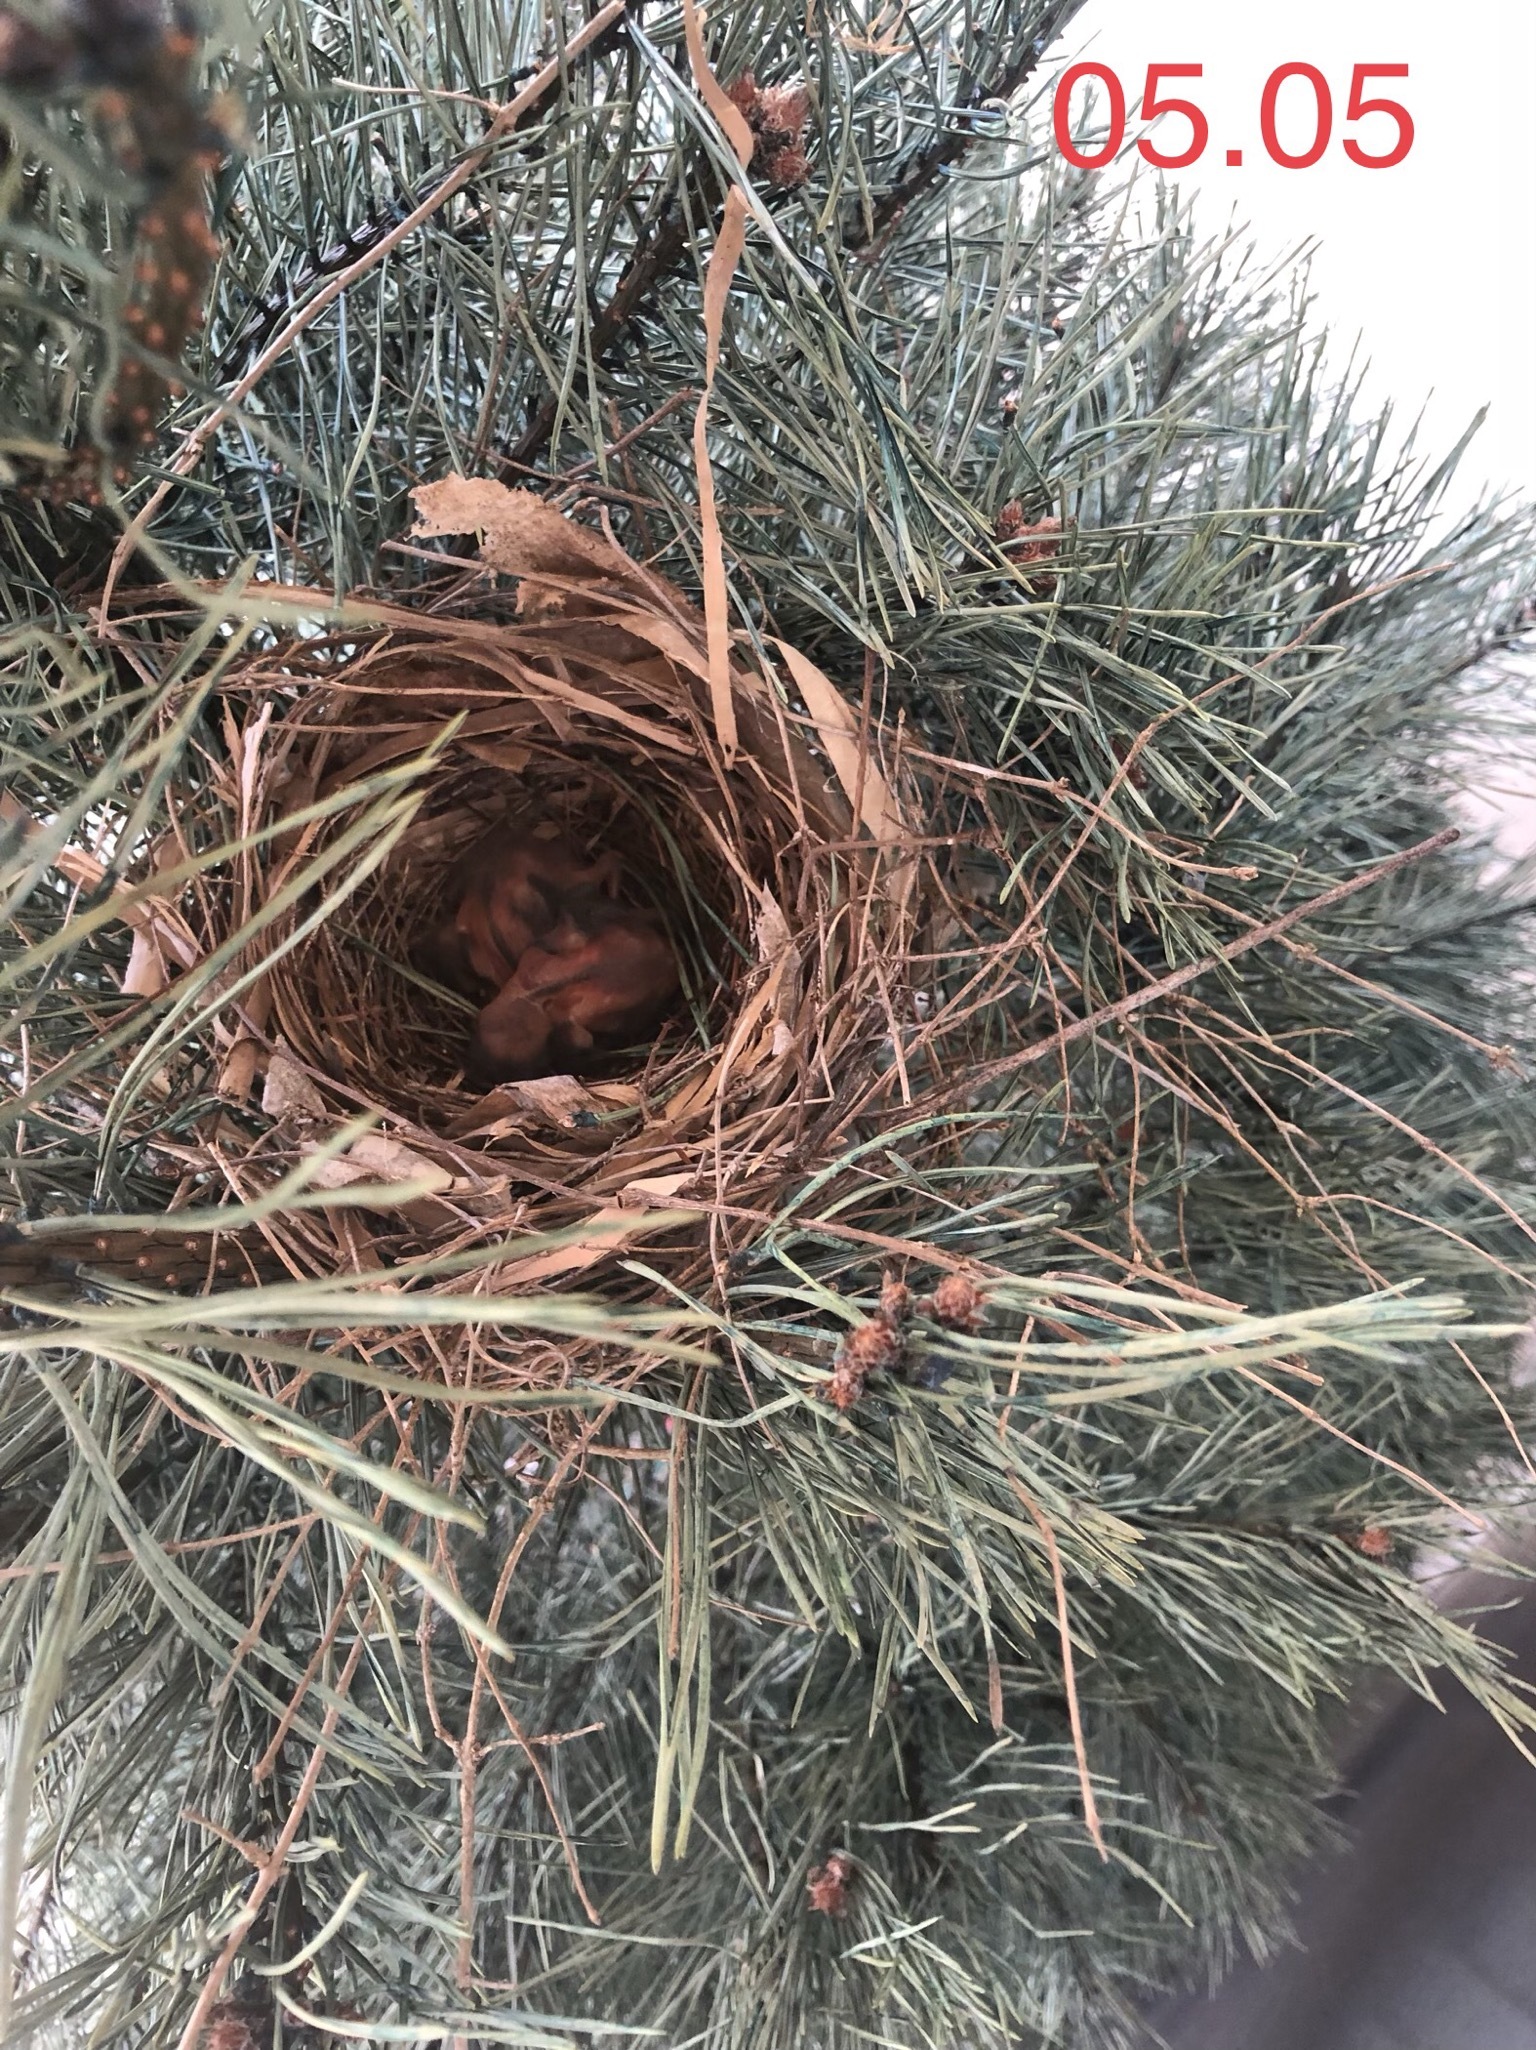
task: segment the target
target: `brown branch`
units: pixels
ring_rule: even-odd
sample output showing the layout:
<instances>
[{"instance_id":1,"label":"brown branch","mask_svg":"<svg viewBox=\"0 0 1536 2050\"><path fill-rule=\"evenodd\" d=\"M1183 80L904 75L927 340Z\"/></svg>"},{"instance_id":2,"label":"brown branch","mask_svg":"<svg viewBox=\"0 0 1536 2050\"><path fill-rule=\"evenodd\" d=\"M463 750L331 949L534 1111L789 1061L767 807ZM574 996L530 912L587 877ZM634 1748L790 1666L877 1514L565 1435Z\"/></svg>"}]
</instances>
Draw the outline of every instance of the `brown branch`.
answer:
<instances>
[{"instance_id":1,"label":"brown branch","mask_svg":"<svg viewBox=\"0 0 1536 2050\"><path fill-rule=\"evenodd\" d=\"M225 1981L263 1902L286 1870L289 1853L319 1781L341 1713L342 1704L366 1645L373 1615L371 1610L353 1645L336 1684L336 1699L325 1715L320 1734L276 1842L266 1856L249 1891L206 1978L180 2038L178 2050L197 2050Z\"/></svg>"},{"instance_id":2,"label":"brown branch","mask_svg":"<svg viewBox=\"0 0 1536 2050\"><path fill-rule=\"evenodd\" d=\"M161 1228L118 1230L86 1224L59 1229L31 1228L0 1222L0 1289L42 1289L78 1298L94 1281L105 1279L207 1291L221 1280L274 1279L275 1265L258 1233L248 1227L190 1235L172 1215Z\"/></svg>"},{"instance_id":3,"label":"brown branch","mask_svg":"<svg viewBox=\"0 0 1536 2050\"><path fill-rule=\"evenodd\" d=\"M638 246L624 270L610 300L591 325L589 356L595 364L621 339L650 291L679 263L691 243L686 216L682 207L674 207L658 223L652 238ZM526 466L546 446L553 432L559 412L559 399L553 394L545 400L527 429L505 457L511 465Z\"/></svg>"},{"instance_id":4,"label":"brown branch","mask_svg":"<svg viewBox=\"0 0 1536 2050\"><path fill-rule=\"evenodd\" d=\"M1280 1063L1325 1088L1331 1089L1391 1126L1486 1198L1532 1243L1536 1245L1536 1228L1483 1178L1411 1124L1375 1099L1358 1091L1278 1041L1255 1034L1234 1019L1223 1018L1222 1022L1234 1036L1259 1046L1261 1057Z\"/></svg>"},{"instance_id":5,"label":"brown branch","mask_svg":"<svg viewBox=\"0 0 1536 2050\"><path fill-rule=\"evenodd\" d=\"M225 1549L318 1520L312 1515L307 1517L291 1517L195 1540L159 1541L157 1548L167 1556L176 1556L213 1549ZM67 1567L67 1560L0 1566L0 1585L12 1580L63 1572ZM135 1562L138 1555L129 1549L97 1554L91 1562L91 1571Z\"/></svg>"},{"instance_id":6,"label":"brown branch","mask_svg":"<svg viewBox=\"0 0 1536 2050\"><path fill-rule=\"evenodd\" d=\"M1277 1386L1251 1367L1237 1365L1234 1371L1268 1394L1284 1402L1312 1423L1370 1460L1389 1469L1460 1516L1477 1530L1489 1529L1488 1519L1471 1511L1416 1471L1349 1433L1292 1393Z\"/></svg>"}]
</instances>

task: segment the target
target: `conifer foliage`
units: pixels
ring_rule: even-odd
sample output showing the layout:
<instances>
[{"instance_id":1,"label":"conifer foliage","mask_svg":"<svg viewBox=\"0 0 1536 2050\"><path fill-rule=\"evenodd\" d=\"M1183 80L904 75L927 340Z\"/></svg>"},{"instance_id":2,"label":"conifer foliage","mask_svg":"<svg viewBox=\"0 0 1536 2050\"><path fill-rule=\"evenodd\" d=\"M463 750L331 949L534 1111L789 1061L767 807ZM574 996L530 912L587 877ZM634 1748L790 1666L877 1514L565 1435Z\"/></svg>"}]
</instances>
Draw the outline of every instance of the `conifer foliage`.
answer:
<instances>
[{"instance_id":1,"label":"conifer foliage","mask_svg":"<svg viewBox=\"0 0 1536 2050\"><path fill-rule=\"evenodd\" d=\"M1507 1360L1536 1276L1528 876L1456 829L1458 785L1502 735L1499 659L1532 621L1532 517L1438 514L1451 469L1383 455L1384 429L1326 377L1298 280L1197 240L1171 196L1067 167L1050 147L1049 92L1079 0L530 3L265 0L248 15L146 0L12 0L0 9L0 639L5 724L0 1415L0 2036L57 2045L652 2042L735 2050L1132 2046L1153 1988L1284 1940L1287 1866L1318 1835L1335 1705L1372 1673L1470 1687L1516 1735L1534 1719L1484 1643L1428 1600L1414 1562L1517 1509L1534 1474ZM654 1043L593 1071L476 1095L455 1066L467 1009L411 952L455 830L529 790L606 848L675 944L686 997Z\"/></svg>"}]
</instances>

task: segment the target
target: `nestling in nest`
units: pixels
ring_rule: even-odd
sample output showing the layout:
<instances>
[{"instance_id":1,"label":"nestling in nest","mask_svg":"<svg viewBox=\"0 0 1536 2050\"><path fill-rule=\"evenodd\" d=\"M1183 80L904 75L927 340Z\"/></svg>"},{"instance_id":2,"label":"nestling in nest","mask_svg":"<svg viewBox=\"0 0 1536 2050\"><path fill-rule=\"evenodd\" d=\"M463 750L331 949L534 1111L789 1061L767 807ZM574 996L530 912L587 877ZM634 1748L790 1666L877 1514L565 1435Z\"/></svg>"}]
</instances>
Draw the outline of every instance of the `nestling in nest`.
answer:
<instances>
[{"instance_id":1,"label":"nestling in nest","mask_svg":"<svg viewBox=\"0 0 1536 2050\"><path fill-rule=\"evenodd\" d=\"M475 845L449 880L451 915L427 933L419 958L445 984L467 996L492 992L477 1017L466 1057L466 1079L477 1087L562 1073L584 1073L605 1051L651 1037L680 986L676 954L650 914L613 902L624 871L616 855L587 860L571 838L551 827L500 828Z\"/></svg>"}]
</instances>

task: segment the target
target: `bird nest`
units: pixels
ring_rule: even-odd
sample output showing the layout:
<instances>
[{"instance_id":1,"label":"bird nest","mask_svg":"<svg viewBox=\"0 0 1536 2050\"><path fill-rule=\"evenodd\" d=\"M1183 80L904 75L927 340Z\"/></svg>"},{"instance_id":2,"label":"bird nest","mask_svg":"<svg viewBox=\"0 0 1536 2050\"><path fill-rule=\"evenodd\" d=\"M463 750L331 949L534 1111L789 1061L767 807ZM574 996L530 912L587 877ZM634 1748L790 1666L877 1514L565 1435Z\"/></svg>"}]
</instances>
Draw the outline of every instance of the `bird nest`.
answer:
<instances>
[{"instance_id":1,"label":"bird nest","mask_svg":"<svg viewBox=\"0 0 1536 2050\"><path fill-rule=\"evenodd\" d=\"M910 968L922 894L891 766L880 762L845 700L804 656L780 642L757 663L710 641L704 619L674 587L528 493L452 479L418 492L419 534L481 533L481 600L446 614L372 606L363 626L277 645L225 685L246 833L223 890L198 892L186 939L203 959L234 951L216 1024L223 1101L268 1113L257 1139L243 1126L241 1191L250 1194L296 1172L373 1213L372 1233L435 1252L524 1231L577 1233L499 1270L505 1285L585 1271L637 1237L699 1245L702 1218L762 1217L788 1180L804 1176L873 1074L890 1069L914 1002ZM615 867L620 902L664 930L678 959L680 996L647 1044L615 1049L578 1075L555 1073L477 1090L463 1074L475 1006L422 969L422 940L444 916L463 855L500 824L537 821ZM234 1125L225 1111L210 1132L228 1153ZM358 1114L372 1114L368 1132L347 1137ZM515 613L498 577L517 578Z\"/></svg>"}]
</instances>

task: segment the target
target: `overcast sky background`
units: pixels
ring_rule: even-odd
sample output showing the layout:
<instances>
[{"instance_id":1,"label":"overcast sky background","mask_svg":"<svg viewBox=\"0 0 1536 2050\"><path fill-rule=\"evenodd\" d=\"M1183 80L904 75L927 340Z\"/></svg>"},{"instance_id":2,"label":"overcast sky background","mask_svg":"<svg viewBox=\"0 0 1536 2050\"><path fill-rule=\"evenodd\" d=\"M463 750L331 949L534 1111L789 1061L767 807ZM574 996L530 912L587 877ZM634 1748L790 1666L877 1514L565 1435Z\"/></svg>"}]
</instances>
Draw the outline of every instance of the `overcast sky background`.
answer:
<instances>
[{"instance_id":1,"label":"overcast sky background","mask_svg":"<svg viewBox=\"0 0 1536 2050\"><path fill-rule=\"evenodd\" d=\"M1248 0L1089 0L1064 38L1063 52L1104 62L1120 75L1134 117L1150 62L1203 64L1201 80L1164 86L1197 101L1210 121L1211 141L1199 162L1174 176L1207 236L1246 221L1261 255L1274 259L1312 241L1313 321L1329 329L1333 359L1342 370L1357 339L1369 364L1362 401L1395 405L1393 435L1400 438L1422 411L1416 450L1435 459L1447 452L1482 405L1490 409L1444 502L1449 517L1490 489L1536 499L1536 0L1291 0L1271 10ZM1536 660L1520 660L1503 699L1516 727L1469 774L1462 802L1469 823L1492 828L1505 860L1536 851ZM1315 168L1289 171L1270 162L1259 135L1259 105L1264 81L1277 64L1313 63L1327 78L1334 101L1334 141ZM1375 172L1355 166L1340 148L1353 65L1408 63L1409 77L1373 88L1402 101L1415 121L1415 141L1403 164ZM1293 82L1281 104L1281 140L1299 153L1309 139L1310 92ZM1391 132L1379 116L1360 131L1366 149L1385 149ZM1176 152L1188 136L1187 124L1169 117L1165 147ZM1241 167L1226 166L1230 146L1245 152Z\"/></svg>"},{"instance_id":2,"label":"overcast sky background","mask_svg":"<svg viewBox=\"0 0 1536 2050\"><path fill-rule=\"evenodd\" d=\"M1485 400L1491 415L1468 454L1460 495L1469 500L1483 483L1536 495L1536 0L1291 0L1271 10L1248 0L1089 0L1065 37L1065 50L1108 63L1120 74L1134 116L1149 62L1204 64L1202 80L1166 86L1201 103L1211 124L1211 141L1200 162L1175 176L1207 234L1246 219L1263 253L1277 256L1314 237L1315 317L1330 326L1341 365L1357 335L1364 338L1371 401L1394 399L1403 428L1428 400L1420 447L1442 454ZM1314 63L1328 80L1334 98L1335 139L1317 167L1288 171L1269 162L1260 140L1258 111L1263 82L1275 65L1298 61ZM1405 63L1410 76L1375 87L1402 100L1415 120L1415 142L1402 165L1373 172L1346 159L1340 144L1353 64ZM1281 104L1282 138L1299 151L1311 94L1293 82ZM1361 131L1367 148L1382 149L1390 127L1380 116ZM1170 116L1167 147L1180 148L1188 126ZM1225 165L1227 147L1244 148L1242 167Z\"/></svg>"}]
</instances>

